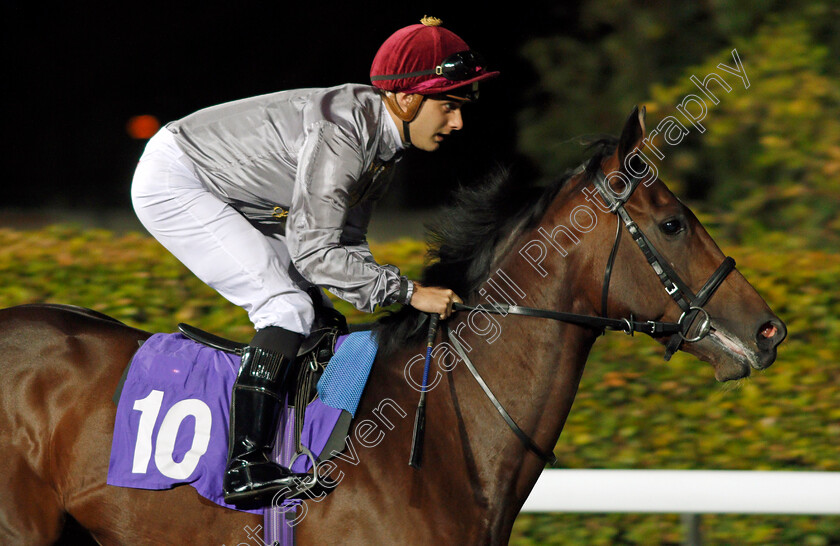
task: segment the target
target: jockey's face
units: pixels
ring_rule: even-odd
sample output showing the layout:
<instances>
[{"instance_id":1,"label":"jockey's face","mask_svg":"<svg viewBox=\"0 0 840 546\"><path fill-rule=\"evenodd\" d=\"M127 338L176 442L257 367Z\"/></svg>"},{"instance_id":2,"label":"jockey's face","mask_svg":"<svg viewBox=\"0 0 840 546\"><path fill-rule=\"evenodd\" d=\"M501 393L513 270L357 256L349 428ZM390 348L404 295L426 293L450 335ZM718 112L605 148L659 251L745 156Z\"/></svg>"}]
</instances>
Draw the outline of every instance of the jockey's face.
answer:
<instances>
[{"instance_id":1,"label":"jockey's face","mask_svg":"<svg viewBox=\"0 0 840 546\"><path fill-rule=\"evenodd\" d=\"M461 108L466 101L453 98L429 98L424 99L417 115L410 125L410 137L412 146L425 151L436 151L445 138L454 131L459 130L463 127Z\"/></svg>"}]
</instances>

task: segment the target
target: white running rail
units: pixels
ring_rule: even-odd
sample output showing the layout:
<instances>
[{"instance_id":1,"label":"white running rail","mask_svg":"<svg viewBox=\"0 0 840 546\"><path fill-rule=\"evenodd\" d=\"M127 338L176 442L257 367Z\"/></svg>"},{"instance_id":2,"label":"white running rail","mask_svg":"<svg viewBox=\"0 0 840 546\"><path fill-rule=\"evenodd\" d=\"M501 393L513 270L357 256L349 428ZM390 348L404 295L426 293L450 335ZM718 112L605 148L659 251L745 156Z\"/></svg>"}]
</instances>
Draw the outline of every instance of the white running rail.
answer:
<instances>
[{"instance_id":1,"label":"white running rail","mask_svg":"<svg viewBox=\"0 0 840 546\"><path fill-rule=\"evenodd\" d=\"M672 513L697 514L729 513L738 514L840 515L840 472L796 471L660 470L577 470L553 469L544 471L524 505L522 512Z\"/></svg>"}]
</instances>

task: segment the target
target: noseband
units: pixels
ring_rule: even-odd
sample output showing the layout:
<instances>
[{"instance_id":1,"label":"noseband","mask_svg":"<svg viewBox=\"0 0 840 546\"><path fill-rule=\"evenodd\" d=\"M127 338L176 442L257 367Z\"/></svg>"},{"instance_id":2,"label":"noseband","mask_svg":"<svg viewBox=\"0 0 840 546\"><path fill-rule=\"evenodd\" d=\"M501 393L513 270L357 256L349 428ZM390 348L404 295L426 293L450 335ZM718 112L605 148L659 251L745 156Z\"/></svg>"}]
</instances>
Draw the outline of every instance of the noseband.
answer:
<instances>
[{"instance_id":1,"label":"noseband","mask_svg":"<svg viewBox=\"0 0 840 546\"><path fill-rule=\"evenodd\" d=\"M735 267L734 258L726 257L720 265L695 295L633 220L624 206L643 179L635 176L620 195L616 194L610 186L603 171L599 169L593 181L594 185L610 212L617 216L616 236L606 265L602 290L601 316L584 315L551 310L493 303L474 306L457 303L453 304L453 310L475 310L504 315L509 314L556 320L601 330L623 331L629 335L639 332L655 337L670 335L664 357L667 362L684 342L698 342L711 332L711 321L709 313L703 307ZM677 322L648 321L638 322L633 317L616 319L607 317L608 295L613 266L624 225L656 274L666 291L683 311ZM552 453L542 450L516 424L483 380L453 332L446 327L450 341L486 395L511 429L528 449L550 464L554 464L557 460ZM690 338L688 334L698 316L702 316L698 333ZM582 166L576 172L584 172Z\"/></svg>"}]
</instances>

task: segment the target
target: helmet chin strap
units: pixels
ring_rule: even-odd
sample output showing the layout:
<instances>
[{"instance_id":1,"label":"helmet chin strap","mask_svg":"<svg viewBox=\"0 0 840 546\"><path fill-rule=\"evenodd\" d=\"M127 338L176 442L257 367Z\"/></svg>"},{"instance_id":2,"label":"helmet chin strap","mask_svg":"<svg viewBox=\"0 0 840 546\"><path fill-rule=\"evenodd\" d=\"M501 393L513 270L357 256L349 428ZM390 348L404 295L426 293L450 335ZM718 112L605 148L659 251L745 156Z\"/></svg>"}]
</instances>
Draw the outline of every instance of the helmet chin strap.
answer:
<instances>
[{"instance_id":1,"label":"helmet chin strap","mask_svg":"<svg viewBox=\"0 0 840 546\"><path fill-rule=\"evenodd\" d=\"M412 145L410 134L410 122L403 120L403 134L405 139L405 143L410 146Z\"/></svg>"},{"instance_id":2,"label":"helmet chin strap","mask_svg":"<svg viewBox=\"0 0 840 546\"><path fill-rule=\"evenodd\" d=\"M406 95L407 101L404 108L398 101L396 94L392 92L388 92L384 94L384 99L389 109L403 124L403 136L407 144L411 145L410 130L410 123L414 120L425 97L424 95L416 94Z\"/></svg>"}]
</instances>

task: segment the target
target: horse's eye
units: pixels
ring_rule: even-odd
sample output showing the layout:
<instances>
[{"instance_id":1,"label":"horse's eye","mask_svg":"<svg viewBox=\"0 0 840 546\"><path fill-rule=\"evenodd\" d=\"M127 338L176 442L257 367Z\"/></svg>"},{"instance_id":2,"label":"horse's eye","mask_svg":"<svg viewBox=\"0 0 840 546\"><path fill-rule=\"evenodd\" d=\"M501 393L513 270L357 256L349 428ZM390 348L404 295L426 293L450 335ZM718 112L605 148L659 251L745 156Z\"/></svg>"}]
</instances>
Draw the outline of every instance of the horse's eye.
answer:
<instances>
[{"instance_id":1,"label":"horse's eye","mask_svg":"<svg viewBox=\"0 0 840 546\"><path fill-rule=\"evenodd\" d=\"M670 219L665 221L660 224L660 229L664 234L669 235L674 235L685 229L681 221L677 219Z\"/></svg>"}]
</instances>

